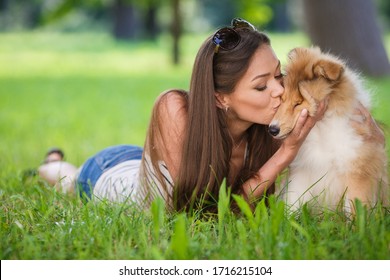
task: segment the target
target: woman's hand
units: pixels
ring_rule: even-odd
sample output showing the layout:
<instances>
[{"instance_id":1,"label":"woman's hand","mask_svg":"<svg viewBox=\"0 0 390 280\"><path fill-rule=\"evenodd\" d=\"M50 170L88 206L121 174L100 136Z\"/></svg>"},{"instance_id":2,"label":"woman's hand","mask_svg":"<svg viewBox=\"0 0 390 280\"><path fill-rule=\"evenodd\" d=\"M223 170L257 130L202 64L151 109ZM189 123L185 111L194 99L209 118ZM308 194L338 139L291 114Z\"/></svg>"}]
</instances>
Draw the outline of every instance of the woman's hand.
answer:
<instances>
[{"instance_id":1,"label":"woman's hand","mask_svg":"<svg viewBox=\"0 0 390 280\"><path fill-rule=\"evenodd\" d=\"M274 183L278 175L290 164L297 154L299 149L316 122L322 118L327 108L328 101L327 99L319 103L318 109L316 115L312 117L309 116L306 109L302 110L296 125L290 135L285 139L280 147L276 152L259 170L254 176L249 179L242 185L242 189L247 198L251 198L253 197L258 198L263 195L270 185Z\"/></svg>"},{"instance_id":2,"label":"woman's hand","mask_svg":"<svg viewBox=\"0 0 390 280\"><path fill-rule=\"evenodd\" d=\"M254 197L257 198L263 196L268 187L274 183L277 177L292 161L295 157L304 140L305 140L310 131L318 120L322 119L327 108L328 100L326 99L319 103L317 112L315 116L309 117L308 112L305 108L301 113L295 127L287 138L283 142L280 147L270 159L259 169L257 173L245 182L242 186L243 193L249 200Z\"/></svg>"},{"instance_id":3,"label":"woman's hand","mask_svg":"<svg viewBox=\"0 0 390 280\"><path fill-rule=\"evenodd\" d=\"M308 111L305 109L303 109L300 115L294 128L288 137L283 141L282 145L286 151L290 151L292 158L293 159L297 153L303 142L306 138L309 133L316 123L318 121L322 119L326 111L328 104L328 97L318 104L318 109L316 115L312 117L308 115Z\"/></svg>"},{"instance_id":4,"label":"woman's hand","mask_svg":"<svg viewBox=\"0 0 390 280\"><path fill-rule=\"evenodd\" d=\"M355 110L353 115L350 119L350 123L357 133L363 136L367 141L379 143L385 146L385 137L384 133L373 118L368 110L359 102L358 106Z\"/></svg>"}]
</instances>

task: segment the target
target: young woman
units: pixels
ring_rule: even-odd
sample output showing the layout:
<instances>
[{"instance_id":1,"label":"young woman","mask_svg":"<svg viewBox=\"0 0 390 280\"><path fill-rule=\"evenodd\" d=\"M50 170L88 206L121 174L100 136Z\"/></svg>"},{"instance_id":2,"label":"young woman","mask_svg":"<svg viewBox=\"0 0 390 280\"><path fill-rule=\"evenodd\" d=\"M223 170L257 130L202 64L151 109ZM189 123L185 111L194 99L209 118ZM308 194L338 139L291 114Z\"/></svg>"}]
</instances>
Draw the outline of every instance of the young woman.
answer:
<instances>
[{"instance_id":1,"label":"young woman","mask_svg":"<svg viewBox=\"0 0 390 280\"><path fill-rule=\"evenodd\" d=\"M277 142L269 135L267 128L280 104L283 91L283 76L280 63L274 52L266 35L258 31L249 23L241 19L233 19L231 26L220 29L206 40L200 48L195 60L189 92L181 90L169 90L160 95L154 106L144 148L126 145L116 146L108 148L89 159L78 169L63 161L59 151L51 151L48 155L48 162L39 168L39 175L54 184L60 178L66 178L59 182L64 189L73 189L76 185L84 196L91 198L106 199L119 202L128 201L134 202L146 207L158 196L164 198L168 209L185 210L198 206L207 207L210 203L210 210L217 200L220 186L225 178L233 193L240 194L251 202L273 191L276 178L294 159L302 143L317 120L323 116L326 107L323 103L316 118L308 117L307 111L302 111L297 125L291 134L281 142Z\"/></svg>"}]
</instances>

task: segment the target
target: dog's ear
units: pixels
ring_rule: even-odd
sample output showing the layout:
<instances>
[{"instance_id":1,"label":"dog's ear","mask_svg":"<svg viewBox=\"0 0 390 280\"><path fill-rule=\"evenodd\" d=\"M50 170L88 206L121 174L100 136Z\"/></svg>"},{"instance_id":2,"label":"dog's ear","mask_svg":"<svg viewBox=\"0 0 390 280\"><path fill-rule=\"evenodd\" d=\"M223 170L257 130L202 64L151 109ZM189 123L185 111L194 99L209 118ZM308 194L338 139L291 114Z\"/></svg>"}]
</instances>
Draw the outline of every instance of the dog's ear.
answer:
<instances>
[{"instance_id":1,"label":"dog's ear","mask_svg":"<svg viewBox=\"0 0 390 280\"><path fill-rule=\"evenodd\" d=\"M316 100L310 93L311 89L310 88L310 83L306 82L303 82L299 83L299 90L304 99L309 103L308 112L310 116L314 116L316 114L318 105Z\"/></svg>"},{"instance_id":2,"label":"dog's ear","mask_svg":"<svg viewBox=\"0 0 390 280\"><path fill-rule=\"evenodd\" d=\"M316 46L311 46L313 47L299 47L291 49L288 54L288 58L291 60L295 60L293 59L297 57L304 57L308 56L319 55L321 54L321 50L320 48Z\"/></svg>"},{"instance_id":3,"label":"dog's ear","mask_svg":"<svg viewBox=\"0 0 390 280\"><path fill-rule=\"evenodd\" d=\"M296 47L298 48L291 49L288 54L287 56L290 61L293 60L294 60L295 57L301 53L305 51L305 49L304 48Z\"/></svg>"},{"instance_id":4,"label":"dog's ear","mask_svg":"<svg viewBox=\"0 0 390 280\"><path fill-rule=\"evenodd\" d=\"M344 68L342 64L336 61L325 59L321 59L313 65L313 72L315 76L319 77L321 76L331 81L338 81L340 78L344 70Z\"/></svg>"},{"instance_id":5,"label":"dog's ear","mask_svg":"<svg viewBox=\"0 0 390 280\"><path fill-rule=\"evenodd\" d=\"M295 49L291 49L288 53L287 57L290 59L291 59L295 56L298 49L299 48L293 48Z\"/></svg>"}]
</instances>

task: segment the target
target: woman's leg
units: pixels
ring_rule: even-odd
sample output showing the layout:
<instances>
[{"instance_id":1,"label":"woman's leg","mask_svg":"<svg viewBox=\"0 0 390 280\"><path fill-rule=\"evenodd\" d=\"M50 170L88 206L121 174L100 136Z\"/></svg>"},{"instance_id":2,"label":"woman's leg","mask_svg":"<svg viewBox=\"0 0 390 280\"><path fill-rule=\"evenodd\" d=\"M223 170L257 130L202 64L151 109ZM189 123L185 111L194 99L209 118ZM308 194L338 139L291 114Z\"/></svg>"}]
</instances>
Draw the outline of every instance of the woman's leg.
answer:
<instances>
[{"instance_id":1,"label":"woman's leg","mask_svg":"<svg viewBox=\"0 0 390 280\"><path fill-rule=\"evenodd\" d=\"M92 198L94 188L96 183L102 174L113 167L125 161L136 159L141 159L142 157L143 148L137 146L129 145L119 145L106 148L87 160L83 165L76 179L76 187L81 197L87 198L87 200Z\"/></svg>"}]
</instances>

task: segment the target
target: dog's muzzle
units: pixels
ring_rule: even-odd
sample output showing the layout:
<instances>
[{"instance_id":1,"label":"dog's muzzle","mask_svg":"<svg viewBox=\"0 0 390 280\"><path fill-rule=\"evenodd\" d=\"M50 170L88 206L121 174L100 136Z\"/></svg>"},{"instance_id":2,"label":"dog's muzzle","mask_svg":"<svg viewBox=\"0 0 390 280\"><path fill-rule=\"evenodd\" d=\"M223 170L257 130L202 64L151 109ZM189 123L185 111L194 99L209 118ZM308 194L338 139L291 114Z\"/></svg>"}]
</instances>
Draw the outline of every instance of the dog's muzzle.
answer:
<instances>
[{"instance_id":1,"label":"dog's muzzle","mask_svg":"<svg viewBox=\"0 0 390 280\"><path fill-rule=\"evenodd\" d=\"M280 130L279 126L275 124L271 124L268 129L268 131L271 135L275 137L276 136L279 134Z\"/></svg>"}]
</instances>

